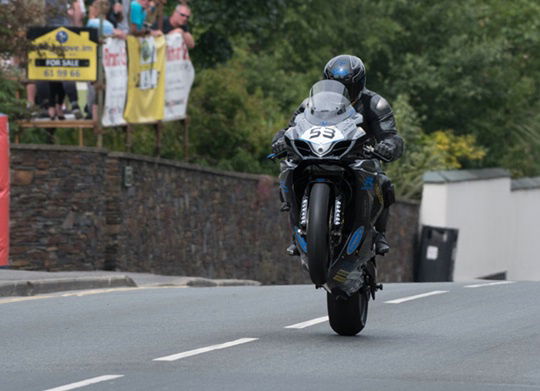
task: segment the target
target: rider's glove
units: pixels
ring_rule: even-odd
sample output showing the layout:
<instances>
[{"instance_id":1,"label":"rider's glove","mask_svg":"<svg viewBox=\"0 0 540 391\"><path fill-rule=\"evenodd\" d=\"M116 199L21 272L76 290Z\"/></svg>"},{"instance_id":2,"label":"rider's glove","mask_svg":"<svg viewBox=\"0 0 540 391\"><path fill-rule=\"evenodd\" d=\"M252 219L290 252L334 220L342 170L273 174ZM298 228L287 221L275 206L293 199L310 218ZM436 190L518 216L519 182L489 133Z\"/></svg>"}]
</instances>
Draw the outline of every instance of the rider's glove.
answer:
<instances>
[{"instance_id":1,"label":"rider's glove","mask_svg":"<svg viewBox=\"0 0 540 391\"><path fill-rule=\"evenodd\" d=\"M286 145L285 138L283 137L281 137L276 140L276 141L272 143L272 152L275 154L279 154L285 150L286 149Z\"/></svg>"},{"instance_id":2,"label":"rider's glove","mask_svg":"<svg viewBox=\"0 0 540 391\"><path fill-rule=\"evenodd\" d=\"M395 149L395 145L387 141L382 141L375 145L375 152L383 158L389 161L393 159Z\"/></svg>"}]
</instances>

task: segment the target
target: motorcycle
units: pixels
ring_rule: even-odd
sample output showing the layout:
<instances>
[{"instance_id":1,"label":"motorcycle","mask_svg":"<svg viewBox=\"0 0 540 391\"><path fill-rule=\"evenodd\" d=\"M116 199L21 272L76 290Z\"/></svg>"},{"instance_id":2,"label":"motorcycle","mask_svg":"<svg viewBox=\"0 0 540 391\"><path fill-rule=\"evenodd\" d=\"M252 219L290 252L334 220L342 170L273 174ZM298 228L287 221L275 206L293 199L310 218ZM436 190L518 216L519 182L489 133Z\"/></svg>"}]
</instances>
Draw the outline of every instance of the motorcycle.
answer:
<instances>
[{"instance_id":1,"label":"motorcycle","mask_svg":"<svg viewBox=\"0 0 540 391\"><path fill-rule=\"evenodd\" d=\"M359 333L366 325L369 301L383 285L377 283L374 239L377 233L374 225L384 206L381 175L381 160L385 160L374 151L373 142L362 127L364 119L352 106L348 93L344 85L334 80L321 80L312 86L304 111L296 116L294 125L284 133L286 148L282 153L269 155L270 160L281 159L280 192L287 208L290 212L290 222L293 232L293 239L300 254L301 263L317 288L324 288L327 293L327 308L330 326L337 334L353 336Z\"/></svg>"}]
</instances>

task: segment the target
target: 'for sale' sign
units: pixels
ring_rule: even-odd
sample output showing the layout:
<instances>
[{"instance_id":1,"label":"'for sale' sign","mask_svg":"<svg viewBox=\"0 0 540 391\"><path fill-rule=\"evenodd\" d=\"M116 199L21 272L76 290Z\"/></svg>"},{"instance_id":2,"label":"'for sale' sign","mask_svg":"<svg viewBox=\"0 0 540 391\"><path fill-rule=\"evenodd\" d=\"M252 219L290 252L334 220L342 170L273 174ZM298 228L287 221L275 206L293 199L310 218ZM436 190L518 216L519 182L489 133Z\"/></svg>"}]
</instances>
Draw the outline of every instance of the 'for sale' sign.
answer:
<instances>
[{"instance_id":1,"label":"'for sale' sign","mask_svg":"<svg viewBox=\"0 0 540 391\"><path fill-rule=\"evenodd\" d=\"M27 35L32 42L32 49L28 55L28 80L65 81L95 81L97 77L97 29L66 27L31 27Z\"/></svg>"}]
</instances>

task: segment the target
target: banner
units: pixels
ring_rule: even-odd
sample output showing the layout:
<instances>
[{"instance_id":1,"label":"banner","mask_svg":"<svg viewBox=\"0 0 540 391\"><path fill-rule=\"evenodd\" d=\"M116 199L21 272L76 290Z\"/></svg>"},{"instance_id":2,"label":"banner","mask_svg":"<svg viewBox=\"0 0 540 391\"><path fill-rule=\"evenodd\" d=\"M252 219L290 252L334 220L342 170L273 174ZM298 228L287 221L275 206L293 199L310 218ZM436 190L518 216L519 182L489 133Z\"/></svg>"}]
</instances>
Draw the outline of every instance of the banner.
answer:
<instances>
[{"instance_id":1,"label":"banner","mask_svg":"<svg viewBox=\"0 0 540 391\"><path fill-rule=\"evenodd\" d=\"M31 40L32 48L28 54L28 80L57 81L95 81L97 76L97 29L69 27L31 27L26 36Z\"/></svg>"},{"instance_id":2,"label":"banner","mask_svg":"<svg viewBox=\"0 0 540 391\"><path fill-rule=\"evenodd\" d=\"M105 100L102 121L103 127L125 125L126 123L123 117L127 92L128 78L127 57L125 40L108 37L103 45L102 54L103 64L106 81Z\"/></svg>"},{"instance_id":3,"label":"banner","mask_svg":"<svg viewBox=\"0 0 540 391\"><path fill-rule=\"evenodd\" d=\"M180 32L166 35L167 48L166 55L165 90L165 104L164 121L168 121L182 119L186 118L186 111L190 90L194 80L195 72L189 57L188 49Z\"/></svg>"},{"instance_id":4,"label":"banner","mask_svg":"<svg viewBox=\"0 0 540 391\"><path fill-rule=\"evenodd\" d=\"M165 82L165 39L163 36L155 38L151 36L142 38L137 38L129 35L127 39L128 51L128 90L127 101L124 116L125 120L130 123L142 123L155 122L163 119L164 112Z\"/></svg>"},{"instance_id":5,"label":"banner","mask_svg":"<svg viewBox=\"0 0 540 391\"><path fill-rule=\"evenodd\" d=\"M9 168L9 140L8 117L0 113L0 267L8 265L9 257L9 211L10 191Z\"/></svg>"}]
</instances>

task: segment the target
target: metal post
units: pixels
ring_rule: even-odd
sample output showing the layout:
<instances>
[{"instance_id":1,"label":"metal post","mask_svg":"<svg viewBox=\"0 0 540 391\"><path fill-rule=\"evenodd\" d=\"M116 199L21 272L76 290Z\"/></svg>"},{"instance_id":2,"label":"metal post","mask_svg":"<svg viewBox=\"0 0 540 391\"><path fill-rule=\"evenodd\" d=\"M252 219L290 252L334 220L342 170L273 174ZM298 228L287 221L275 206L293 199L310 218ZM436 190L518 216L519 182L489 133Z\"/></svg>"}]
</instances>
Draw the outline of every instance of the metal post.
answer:
<instances>
[{"instance_id":1,"label":"metal post","mask_svg":"<svg viewBox=\"0 0 540 391\"><path fill-rule=\"evenodd\" d=\"M97 82L95 86L98 107L97 118L94 119L94 132L97 138L96 145L98 148L102 148L103 144L103 135L101 123L101 119L103 115L104 95L104 72L102 64L102 51L103 43L102 38L103 32L104 12L104 8L107 4L104 2L99 3L100 11L99 16L100 24L99 22L98 37L97 70ZM92 108L88 108L92 111Z\"/></svg>"},{"instance_id":2,"label":"metal post","mask_svg":"<svg viewBox=\"0 0 540 391\"><path fill-rule=\"evenodd\" d=\"M161 136L163 127L163 123L159 120L155 125L155 130L156 134L155 145L154 155L157 157L161 156L160 155L161 149Z\"/></svg>"},{"instance_id":3,"label":"metal post","mask_svg":"<svg viewBox=\"0 0 540 391\"><path fill-rule=\"evenodd\" d=\"M84 146L84 131L82 127L79 127L78 130L79 146L82 147Z\"/></svg>"},{"instance_id":4,"label":"metal post","mask_svg":"<svg viewBox=\"0 0 540 391\"><path fill-rule=\"evenodd\" d=\"M128 124L126 127L126 148L127 152L132 152L132 138L133 126L132 124Z\"/></svg>"},{"instance_id":5,"label":"metal post","mask_svg":"<svg viewBox=\"0 0 540 391\"><path fill-rule=\"evenodd\" d=\"M189 128L190 118L191 117L187 116L186 117L183 121L184 125L184 135L183 139L184 143L184 161L188 161L189 159Z\"/></svg>"}]
</instances>

